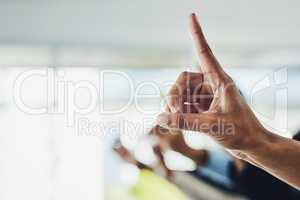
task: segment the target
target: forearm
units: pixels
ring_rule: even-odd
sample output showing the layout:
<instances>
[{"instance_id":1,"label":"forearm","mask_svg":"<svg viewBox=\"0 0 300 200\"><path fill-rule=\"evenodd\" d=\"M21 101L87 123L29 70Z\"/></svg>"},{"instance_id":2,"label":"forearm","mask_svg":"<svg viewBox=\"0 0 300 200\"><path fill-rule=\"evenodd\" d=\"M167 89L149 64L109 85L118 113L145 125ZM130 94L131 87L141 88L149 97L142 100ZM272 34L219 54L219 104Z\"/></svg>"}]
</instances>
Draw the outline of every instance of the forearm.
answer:
<instances>
[{"instance_id":1,"label":"forearm","mask_svg":"<svg viewBox=\"0 0 300 200\"><path fill-rule=\"evenodd\" d=\"M266 131L265 135L267 136L265 140L261 142L261 144L255 148L247 150L243 152L246 156L246 160L265 170L271 174L275 176L293 186L299 189L300 187L300 142L290 139L285 138L272 133Z\"/></svg>"}]
</instances>

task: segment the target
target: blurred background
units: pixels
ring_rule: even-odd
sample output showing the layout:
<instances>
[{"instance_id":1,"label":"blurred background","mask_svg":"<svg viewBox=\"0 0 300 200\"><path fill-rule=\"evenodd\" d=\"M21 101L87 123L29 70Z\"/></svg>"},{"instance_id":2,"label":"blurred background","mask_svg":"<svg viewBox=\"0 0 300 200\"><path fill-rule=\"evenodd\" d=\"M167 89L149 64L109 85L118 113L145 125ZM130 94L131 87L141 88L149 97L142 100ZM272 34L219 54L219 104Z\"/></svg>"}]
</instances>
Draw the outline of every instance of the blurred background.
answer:
<instances>
[{"instance_id":1,"label":"blurred background","mask_svg":"<svg viewBox=\"0 0 300 200\"><path fill-rule=\"evenodd\" d=\"M149 152L138 149L140 139L145 135L154 122L155 117L161 110L161 100L166 93L170 82L174 81L181 71L195 67L197 63L188 31L188 17L191 12L197 13L212 48L227 72L236 80L242 92L255 112L267 127L287 137L291 137L300 127L300 95L298 91L300 70L300 27L299 1L295 0L232 0L226 1L208 0L190 0L184 1L174 0L128 1L80 0L44 1L0 0L0 116L2 129L0 135L0 200L21 199L106 199L104 194L113 189L129 187L135 178L136 170L122 166L122 161L110 150L115 139L120 136L124 146L134 151L144 152L151 159ZM119 71L117 75L108 75L104 85L106 93L100 93L96 108L82 114L75 112L74 123L70 125L66 117L67 107L60 109L60 105L67 105L71 100L66 98L65 93L53 98L49 96L47 70L59 76L64 93L67 82L75 84L81 81L87 81L99 89L101 74L104 70ZM113 114L104 114L99 111L99 104L106 102L105 108L116 109L121 105L125 105L138 87L145 82L159 86L159 93L152 87L142 87L139 92L146 95L151 94L158 95L153 99L141 97L139 104L145 112L138 109L133 102L124 111ZM78 135L78 124L82 119L101 125L124 122L143 124L147 121L147 126L125 129L120 128L113 131L99 128L90 135ZM30 70L39 70L46 74L27 78L22 84L21 95L25 105L34 109L45 108L45 112L38 114L26 113L16 105L15 94L15 84L19 77ZM73 101L80 108L88 107L92 96L83 88L77 87ZM214 144L206 138L187 134L186 140L188 144L196 148L213 148ZM194 167L190 161L174 156L170 165L178 169L182 166ZM126 74L132 82L132 89L127 81L120 73Z\"/></svg>"}]
</instances>

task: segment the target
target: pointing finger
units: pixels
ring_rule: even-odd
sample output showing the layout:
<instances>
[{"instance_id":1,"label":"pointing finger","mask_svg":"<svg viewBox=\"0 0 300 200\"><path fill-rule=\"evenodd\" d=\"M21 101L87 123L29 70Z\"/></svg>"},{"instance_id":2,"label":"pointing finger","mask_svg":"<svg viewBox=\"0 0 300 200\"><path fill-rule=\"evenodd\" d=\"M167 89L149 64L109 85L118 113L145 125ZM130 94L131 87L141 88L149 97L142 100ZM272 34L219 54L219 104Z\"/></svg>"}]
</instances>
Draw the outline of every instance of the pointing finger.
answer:
<instances>
[{"instance_id":1,"label":"pointing finger","mask_svg":"<svg viewBox=\"0 0 300 200\"><path fill-rule=\"evenodd\" d=\"M220 65L217 60L214 56L209 46L201 28L199 23L195 14L193 13L190 17L190 29L194 44L197 54L197 58L198 56L201 71L205 74L206 73L215 73L220 74L224 73Z\"/></svg>"}]
</instances>

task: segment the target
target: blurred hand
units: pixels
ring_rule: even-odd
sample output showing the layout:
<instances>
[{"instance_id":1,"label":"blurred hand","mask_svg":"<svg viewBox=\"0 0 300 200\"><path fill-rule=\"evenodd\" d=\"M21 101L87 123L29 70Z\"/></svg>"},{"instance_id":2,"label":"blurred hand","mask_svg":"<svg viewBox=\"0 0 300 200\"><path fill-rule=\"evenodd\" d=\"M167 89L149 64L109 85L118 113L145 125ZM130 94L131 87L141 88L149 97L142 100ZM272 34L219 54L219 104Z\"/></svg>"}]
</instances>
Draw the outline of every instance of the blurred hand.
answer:
<instances>
[{"instance_id":1,"label":"blurred hand","mask_svg":"<svg viewBox=\"0 0 300 200\"><path fill-rule=\"evenodd\" d=\"M190 28L196 49L200 67L198 73L186 72L182 73L170 91L168 104L170 108L171 112L162 113L157 120L160 126L173 130L189 130L202 132L207 134L214 138L219 143L233 152L238 156L243 156L239 150L246 150L255 148L259 146L261 141L266 137L265 131L263 127L259 122L241 95L231 78L225 73L212 52L206 40L195 15L193 13L190 18Z\"/></svg>"},{"instance_id":2,"label":"blurred hand","mask_svg":"<svg viewBox=\"0 0 300 200\"><path fill-rule=\"evenodd\" d=\"M206 163L207 159L207 151L205 150L197 150L193 149L186 144L183 134L180 130L171 131L157 125L151 129L150 134L151 135L155 136L158 140L158 149L157 147L155 151L161 151L172 150L180 153L188 157L194 161L197 165L202 165Z\"/></svg>"},{"instance_id":3,"label":"blurred hand","mask_svg":"<svg viewBox=\"0 0 300 200\"><path fill-rule=\"evenodd\" d=\"M114 145L113 149L120 157L121 158L126 162L136 165L137 165L137 162L133 155L122 145L120 141L119 141Z\"/></svg>"},{"instance_id":4,"label":"blurred hand","mask_svg":"<svg viewBox=\"0 0 300 200\"><path fill-rule=\"evenodd\" d=\"M140 169L145 169L152 170L154 169L150 166L144 164L140 162L135 159L134 155L123 146L120 141L117 141L113 148L114 151L119 155L121 159L128 163L132 164L136 166Z\"/></svg>"}]
</instances>

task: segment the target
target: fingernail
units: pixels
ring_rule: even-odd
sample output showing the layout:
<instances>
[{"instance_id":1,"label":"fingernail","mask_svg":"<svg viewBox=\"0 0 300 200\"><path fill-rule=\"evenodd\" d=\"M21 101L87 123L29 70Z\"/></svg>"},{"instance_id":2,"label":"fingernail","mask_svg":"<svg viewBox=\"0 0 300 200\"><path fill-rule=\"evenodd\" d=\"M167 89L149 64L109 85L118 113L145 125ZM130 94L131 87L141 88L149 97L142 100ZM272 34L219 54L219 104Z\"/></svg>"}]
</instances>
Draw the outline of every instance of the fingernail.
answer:
<instances>
[{"instance_id":1,"label":"fingernail","mask_svg":"<svg viewBox=\"0 0 300 200\"><path fill-rule=\"evenodd\" d=\"M178 106L173 107L175 106L171 106L170 109L172 113L176 113L179 109L178 110Z\"/></svg>"},{"instance_id":2,"label":"fingernail","mask_svg":"<svg viewBox=\"0 0 300 200\"><path fill-rule=\"evenodd\" d=\"M164 127L168 127L169 117L169 115L165 113L160 114L157 118L157 122L160 126Z\"/></svg>"}]
</instances>

